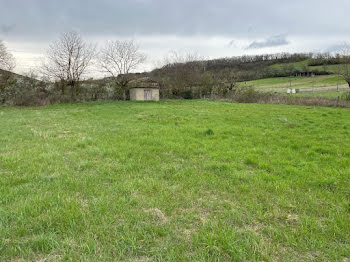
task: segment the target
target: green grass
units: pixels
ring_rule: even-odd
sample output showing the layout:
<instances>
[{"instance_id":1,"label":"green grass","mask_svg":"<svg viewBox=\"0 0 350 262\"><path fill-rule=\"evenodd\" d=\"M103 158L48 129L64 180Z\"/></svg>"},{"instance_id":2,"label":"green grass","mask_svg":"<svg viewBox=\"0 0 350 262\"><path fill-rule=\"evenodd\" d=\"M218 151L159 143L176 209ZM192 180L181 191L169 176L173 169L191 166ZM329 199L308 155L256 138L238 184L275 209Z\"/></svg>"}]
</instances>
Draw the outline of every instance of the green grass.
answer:
<instances>
[{"instance_id":1,"label":"green grass","mask_svg":"<svg viewBox=\"0 0 350 262\"><path fill-rule=\"evenodd\" d=\"M301 90L301 93L293 94L293 96L304 97L315 97L336 98L340 97L341 98L348 86L346 82L343 77L339 78L340 93L336 91L336 87L338 82L338 75L329 75L327 76L315 76L314 78L310 77L288 77L268 78L250 81L238 83L242 86L252 86L259 90L263 91L274 92L278 92L283 95L287 95L286 90L287 87L296 88ZM312 93L313 87L315 89Z\"/></svg>"},{"instance_id":2,"label":"green grass","mask_svg":"<svg viewBox=\"0 0 350 262\"><path fill-rule=\"evenodd\" d=\"M141 103L131 102L68 104L33 108L0 107L0 261L310 261L345 261L350 258L350 141L350 113L349 109L277 105L240 104L204 101L164 101L157 103Z\"/></svg>"},{"instance_id":3,"label":"green grass","mask_svg":"<svg viewBox=\"0 0 350 262\"><path fill-rule=\"evenodd\" d=\"M302 89L307 88L309 89L313 87L336 87L338 80L338 75L330 75L326 76L304 77L288 77L268 78L250 81L242 82L241 85L248 85L253 86L259 89L266 90L274 90L281 89L285 90L291 84L292 88L298 88ZM340 77L339 82L340 85L346 85L346 82L343 77Z\"/></svg>"},{"instance_id":4,"label":"green grass","mask_svg":"<svg viewBox=\"0 0 350 262\"><path fill-rule=\"evenodd\" d=\"M304 69L303 68L303 67L308 66L310 59L306 59L308 60L298 61L300 62L288 63L274 64L269 67L274 68L276 68L274 69L281 68L288 66L292 66L300 70Z\"/></svg>"},{"instance_id":5,"label":"green grass","mask_svg":"<svg viewBox=\"0 0 350 262\"><path fill-rule=\"evenodd\" d=\"M282 85L283 87L287 86L290 82L292 79L292 83L295 81L305 80L305 78L301 77L277 77L273 78L267 78L249 81L243 82L247 84L247 85L260 86L267 86Z\"/></svg>"},{"instance_id":6,"label":"green grass","mask_svg":"<svg viewBox=\"0 0 350 262\"><path fill-rule=\"evenodd\" d=\"M344 100L344 95L348 92L344 91L338 91L340 92L335 91L331 91L325 90L327 91L321 91L307 92L303 92L295 94L291 94L283 93L281 94L286 96L301 97L318 97L329 98L334 99L339 97L339 99Z\"/></svg>"},{"instance_id":7,"label":"green grass","mask_svg":"<svg viewBox=\"0 0 350 262\"><path fill-rule=\"evenodd\" d=\"M342 71L340 72L344 71L345 67L345 65L327 65L325 66L309 66L310 70L314 70L325 71L336 74L340 71L338 70Z\"/></svg>"},{"instance_id":8,"label":"green grass","mask_svg":"<svg viewBox=\"0 0 350 262\"><path fill-rule=\"evenodd\" d=\"M344 65L337 65L313 66L309 66L310 59L292 63L286 63L274 64L270 66L271 68L278 69L282 69L287 66L292 66L297 69L299 70L303 70L306 67L310 68L309 69L309 70L328 71L326 72L337 74L340 67L340 70L344 70Z\"/></svg>"}]
</instances>

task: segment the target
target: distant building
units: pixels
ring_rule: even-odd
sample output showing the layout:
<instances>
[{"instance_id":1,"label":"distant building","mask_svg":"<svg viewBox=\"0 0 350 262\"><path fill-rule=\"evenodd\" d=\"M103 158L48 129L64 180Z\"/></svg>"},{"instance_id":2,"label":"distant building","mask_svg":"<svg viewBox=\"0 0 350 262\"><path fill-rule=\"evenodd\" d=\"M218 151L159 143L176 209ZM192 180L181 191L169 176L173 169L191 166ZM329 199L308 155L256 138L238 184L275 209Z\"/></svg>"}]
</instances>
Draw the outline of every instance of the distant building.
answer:
<instances>
[{"instance_id":1,"label":"distant building","mask_svg":"<svg viewBox=\"0 0 350 262\"><path fill-rule=\"evenodd\" d=\"M292 89L288 88L287 91L288 94L293 94L300 93L300 89Z\"/></svg>"},{"instance_id":2,"label":"distant building","mask_svg":"<svg viewBox=\"0 0 350 262\"><path fill-rule=\"evenodd\" d=\"M137 101L159 101L160 99L159 94L159 90L160 86L158 82L154 81L149 78L143 78L135 80L134 80L129 83L130 96L130 100Z\"/></svg>"}]
</instances>

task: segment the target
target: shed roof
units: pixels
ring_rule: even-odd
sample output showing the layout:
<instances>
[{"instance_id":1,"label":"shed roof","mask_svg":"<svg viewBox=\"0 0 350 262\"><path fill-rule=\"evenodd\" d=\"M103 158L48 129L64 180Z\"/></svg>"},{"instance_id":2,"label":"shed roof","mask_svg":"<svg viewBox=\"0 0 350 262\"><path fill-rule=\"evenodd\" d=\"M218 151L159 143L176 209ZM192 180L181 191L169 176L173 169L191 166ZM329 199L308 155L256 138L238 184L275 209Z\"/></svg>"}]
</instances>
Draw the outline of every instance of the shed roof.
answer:
<instances>
[{"instance_id":1,"label":"shed roof","mask_svg":"<svg viewBox=\"0 0 350 262\"><path fill-rule=\"evenodd\" d=\"M129 85L129 88L155 88L159 89L160 87L159 83L156 81L155 81L148 77L142 77L144 78L140 78L130 81L128 85Z\"/></svg>"}]
</instances>

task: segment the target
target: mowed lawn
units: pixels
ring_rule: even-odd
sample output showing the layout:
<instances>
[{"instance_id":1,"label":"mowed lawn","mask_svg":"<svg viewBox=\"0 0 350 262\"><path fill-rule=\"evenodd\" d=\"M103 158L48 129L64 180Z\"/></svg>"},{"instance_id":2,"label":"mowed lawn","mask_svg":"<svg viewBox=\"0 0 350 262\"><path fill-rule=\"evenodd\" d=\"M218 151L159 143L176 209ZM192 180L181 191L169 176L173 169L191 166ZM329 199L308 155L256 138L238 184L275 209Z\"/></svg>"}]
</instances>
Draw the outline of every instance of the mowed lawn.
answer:
<instances>
[{"instance_id":1,"label":"mowed lawn","mask_svg":"<svg viewBox=\"0 0 350 262\"><path fill-rule=\"evenodd\" d=\"M0 261L310 261L350 261L350 109L276 105L244 104L204 101L163 101L161 102L122 102L71 104L26 108L0 107Z\"/></svg>"}]
</instances>

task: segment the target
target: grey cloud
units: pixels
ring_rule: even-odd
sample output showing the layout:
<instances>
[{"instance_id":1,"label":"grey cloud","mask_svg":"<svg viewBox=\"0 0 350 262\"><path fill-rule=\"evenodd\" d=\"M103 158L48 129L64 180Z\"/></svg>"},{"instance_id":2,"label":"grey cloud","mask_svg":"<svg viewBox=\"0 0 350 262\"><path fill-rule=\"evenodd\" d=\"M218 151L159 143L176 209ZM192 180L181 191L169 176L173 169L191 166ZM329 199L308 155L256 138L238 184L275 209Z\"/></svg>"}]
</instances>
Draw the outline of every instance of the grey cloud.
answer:
<instances>
[{"instance_id":1,"label":"grey cloud","mask_svg":"<svg viewBox=\"0 0 350 262\"><path fill-rule=\"evenodd\" d=\"M330 5L328 0L297 0L291 1L269 0L222 0L218 2L210 0L179 0L175 1L167 0L70 0L51 1L43 0L0 0L0 24L16 24L16 35L23 37L35 37L42 35L56 34L61 31L76 27L84 33L98 35L121 35L132 36L136 34L147 35L154 34L169 34L186 36L193 35L215 35L233 37L261 37L265 35L273 35L277 32L285 32L289 34L310 35L346 34L350 29L350 25L347 21L347 15L343 10L350 9L350 0L334 0ZM323 19L332 15L331 19Z\"/></svg>"},{"instance_id":2,"label":"grey cloud","mask_svg":"<svg viewBox=\"0 0 350 262\"><path fill-rule=\"evenodd\" d=\"M289 43L286 37L286 35L275 35L277 36L273 36L260 41L255 41L250 44L249 45L246 49L257 49L271 47L281 46L288 45Z\"/></svg>"},{"instance_id":3,"label":"grey cloud","mask_svg":"<svg viewBox=\"0 0 350 262\"><path fill-rule=\"evenodd\" d=\"M9 33L15 30L16 25L15 24L11 24L9 25L5 24L0 26L0 31L5 34Z\"/></svg>"},{"instance_id":4,"label":"grey cloud","mask_svg":"<svg viewBox=\"0 0 350 262\"><path fill-rule=\"evenodd\" d=\"M282 46L285 52L303 52L315 50L323 50L327 47L345 40L349 41L350 25L347 14L344 10L350 9L350 0L333 0L331 4L326 0L222 0L218 1L206 0L58 0L0 0L0 38L6 41L10 49L17 51L16 55L20 64L32 64L32 57L42 55L49 43L55 39L60 32L73 29L79 31L87 40L101 44L107 39L132 38L142 41L142 47L152 52L151 56L160 58L169 51L183 49L198 51L208 57L220 57L247 54L257 54L264 51L261 47L276 46ZM288 46L286 37L281 36L275 37L282 32L286 34L291 42ZM266 36L273 36L262 41ZM246 48L250 43L250 49Z\"/></svg>"}]
</instances>

